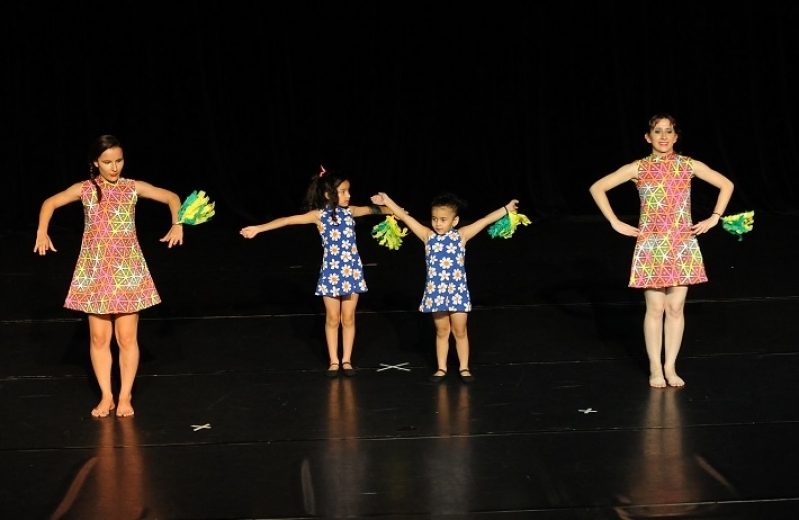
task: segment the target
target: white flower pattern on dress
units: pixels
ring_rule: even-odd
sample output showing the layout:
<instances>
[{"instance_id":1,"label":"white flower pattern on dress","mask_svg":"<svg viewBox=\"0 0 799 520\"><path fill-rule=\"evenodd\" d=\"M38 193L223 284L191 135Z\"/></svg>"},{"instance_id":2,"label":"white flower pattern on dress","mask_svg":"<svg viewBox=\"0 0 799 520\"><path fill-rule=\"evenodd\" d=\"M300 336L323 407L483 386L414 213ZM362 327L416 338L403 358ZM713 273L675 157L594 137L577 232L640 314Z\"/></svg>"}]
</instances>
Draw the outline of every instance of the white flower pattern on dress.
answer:
<instances>
[{"instance_id":1,"label":"white flower pattern on dress","mask_svg":"<svg viewBox=\"0 0 799 520\"><path fill-rule=\"evenodd\" d=\"M444 235L433 234L429 237L425 248L427 268L427 277L424 294L419 308L421 312L429 313L442 311L457 312L470 312L472 307L466 278L465 265L465 250L459 232L454 228Z\"/></svg>"},{"instance_id":2,"label":"white flower pattern on dress","mask_svg":"<svg viewBox=\"0 0 799 520\"><path fill-rule=\"evenodd\" d=\"M337 297L351 294L367 292L367 288L363 275L363 266L358 251L355 230L355 221L349 208L333 208L327 207L319 211L322 224L318 227L323 247L323 260L315 293L316 295ZM333 219L334 210L336 219Z\"/></svg>"}]
</instances>

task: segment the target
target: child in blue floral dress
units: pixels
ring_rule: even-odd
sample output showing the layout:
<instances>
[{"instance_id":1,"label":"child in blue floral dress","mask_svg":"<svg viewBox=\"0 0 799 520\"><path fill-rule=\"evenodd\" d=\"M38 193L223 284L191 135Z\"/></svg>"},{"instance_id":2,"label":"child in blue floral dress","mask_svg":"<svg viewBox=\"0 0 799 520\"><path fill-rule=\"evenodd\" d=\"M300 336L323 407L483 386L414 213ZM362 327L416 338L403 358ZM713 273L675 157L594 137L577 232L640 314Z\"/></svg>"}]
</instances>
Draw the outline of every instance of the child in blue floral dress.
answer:
<instances>
[{"instance_id":1,"label":"child in blue floral dress","mask_svg":"<svg viewBox=\"0 0 799 520\"><path fill-rule=\"evenodd\" d=\"M458 213L465 203L453 194L442 194L435 198L431 205L431 219L432 229L420 223L404 211L384 192L372 197L372 203L384 205L393 212L397 219L403 221L413 233L425 243L427 274L424 294L419 308L421 312L432 314L436 329L436 349L438 369L428 380L439 383L446 377L450 335L454 336L459 362L459 374L463 382L470 383L475 380L469 368L469 344L467 332L467 317L472 308L465 270L465 246L467 242L485 228L510 213L516 213L518 200L511 200L508 204L461 228L456 229L459 219Z\"/></svg>"},{"instance_id":2,"label":"child in blue floral dress","mask_svg":"<svg viewBox=\"0 0 799 520\"><path fill-rule=\"evenodd\" d=\"M355 230L355 218L371 214L391 214L389 208L376 206L350 206L350 181L342 177L328 172L323 167L321 172L313 177L306 194L305 204L309 211L302 214L278 218L264 224L245 227L239 233L246 238L253 238L259 233L291 225L306 224L315 224L320 234L324 251L323 259L315 294L323 297L326 313L325 334L330 360L326 375L335 378L341 370L348 378L357 374L351 360L355 334L355 314L359 294L367 292L362 263L358 251ZM339 327L341 331L342 353L339 359Z\"/></svg>"}]
</instances>

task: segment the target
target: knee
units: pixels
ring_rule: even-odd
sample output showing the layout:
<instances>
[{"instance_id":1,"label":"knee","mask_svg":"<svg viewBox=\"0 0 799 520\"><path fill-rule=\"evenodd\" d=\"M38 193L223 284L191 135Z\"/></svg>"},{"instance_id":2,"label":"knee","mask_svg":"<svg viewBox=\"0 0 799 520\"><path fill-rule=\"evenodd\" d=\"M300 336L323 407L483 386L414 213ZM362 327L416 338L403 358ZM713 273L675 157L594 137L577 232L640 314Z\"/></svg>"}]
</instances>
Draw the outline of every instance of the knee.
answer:
<instances>
[{"instance_id":1,"label":"knee","mask_svg":"<svg viewBox=\"0 0 799 520\"><path fill-rule=\"evenodd\" d=\"M341 315L337 314L327 313L326 316L326 326L330 328L338 328L341 323Z\"/></svg>"},{"instance_id":2,"label":"knee","mask_svg":"<svg viewBox=\"0 0 799 520\"><path fill-rule=\"evenodd\" d=\"M666 310L665 306L661 304L648 303L646 307L646 312L647 316L662 319L663 315Z\"/></svg>"},{"instance_id":3,"label":"knee","mask_svg":"<svg viewBox=\"0 0 799 520\"><path fill-rule=\"evenodd\" d=\"M116 336L117 346L118 344L119 349L125 351L137 348L137 339L135 334L119 334L119 332Z\"/></svg>"},{"instance_id":4,"label":"knee","mask_svg":"<svg viewBox=\"0 0 799 520\"><path fill-rule=\"evenodd\" d=\"M453 327L452 332L453 335L456 340L462 340L466 338L467 336L467 331L466 327Z\"/></svg>"},{"instance_id":5,"label":"knee","mask_svg":"<svg viewBox=\"0 0 799 520\"><path fill-rule=\"evenodd\" d=\"M347 328L354 327L355 323L355 318L354 314L342 314L340 320L342 326Z\"/></svg>"},{"instance_id":6,"label":"knee","mask_svg":"<svg viewBox=\"0 0 799 520\"><path fill-rule=\"evenodd\" d=\"M106 349L110 348L111 336L110 334L100 333L90 333L90 344L91 348L98 349Z\"/></svg>"},{"instance_id":7,"label":"knee","mask_svg":"<svg viewBox=\"0 0 799 520\"><path fill-rule=\"evenodd\" d=\"M448 326L437 326L436 329L436 333L437 337L442 338L447 338L449 337L451 332L451 328Z\"/></svg>"},{"instance_id":8,"label":"knee","mask_svg":"<svg viewBox=\"0 0 799 520\"><path fill-rule=\"evenodd\" d=\"M684 309L684 305L679 304L677 305L668 305L665 309L666 317L670 319L680 319L683 317Z\"/></svg>"}]
</instances>

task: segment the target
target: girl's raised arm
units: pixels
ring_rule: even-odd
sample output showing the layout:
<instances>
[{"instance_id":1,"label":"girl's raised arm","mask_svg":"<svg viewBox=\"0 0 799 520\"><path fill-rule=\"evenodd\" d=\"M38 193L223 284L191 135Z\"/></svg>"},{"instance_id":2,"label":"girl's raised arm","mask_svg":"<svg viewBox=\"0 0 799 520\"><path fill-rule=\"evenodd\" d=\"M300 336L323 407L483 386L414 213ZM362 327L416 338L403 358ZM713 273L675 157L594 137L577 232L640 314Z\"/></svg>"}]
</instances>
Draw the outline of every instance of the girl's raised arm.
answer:
<instances>
[{"instance_id":1,"label":"girl's raised arm","mask_svg":"<svg viewBox=\"0 0 799 520\"><path fill-rule=\"evenodd\" d=\"M503 217L510 212L516 212L518 208L518 200L513 198L509 203L502 207L477 220L470 224L459 228L462 241L465 244L468 240L472 238L485 228Z\"/></svg>"},{"instance_id":2,"label":"girl's raised arm","mask_svg":"<svg viewBox=\"0 0 799 520\"><path fill-rule=\"evenodd\" d=\"M384 205L390 209L397 219L405 223L416 236L426 243L433 231L419 222L398 205L383 191L371 197L373 204Z\"/></svg>"}]
</instances>

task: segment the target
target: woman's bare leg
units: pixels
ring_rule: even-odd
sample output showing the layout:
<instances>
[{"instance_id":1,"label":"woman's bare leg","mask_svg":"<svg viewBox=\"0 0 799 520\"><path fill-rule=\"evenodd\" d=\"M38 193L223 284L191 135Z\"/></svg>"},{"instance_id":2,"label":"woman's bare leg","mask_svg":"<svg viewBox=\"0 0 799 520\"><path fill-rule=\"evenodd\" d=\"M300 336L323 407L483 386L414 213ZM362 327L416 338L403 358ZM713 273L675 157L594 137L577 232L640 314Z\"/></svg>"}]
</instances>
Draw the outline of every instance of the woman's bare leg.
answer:
<instances>
[{"instance_id":1,"label":"woman's bare leg","mask_svg":"<svg viewBox=\"0 0 799 520\"><path fill-rule=\"evenodd\" d=\"M88 318L90 337L90 357L92 365L101 393L101 400L91 412L92 417L107 417L115 407L112 390L111 379L111 374L113 359L110 347L110 343L113 332L113 323L110 315L104 315L88 314Z\"/></svg>"},{"instance_id":2,"label":"woman's bare leg","mask_svg":"<svg viewBox=\"0 0 799 520\"><path fill-rule=\"evenodd\" d=\"M139 317L137 313L116 315L115 328L117 343L119 347L119 359L121 383L116 415L120 417L126 417L134 415L132 404L132 390L138 368L140 353L137 336Z\"/></svg>"},{"instance_id":3,"label":"woman's bare leg","mask_svg":"<svg viewBox=\"0 0 799 520\"><path fill-rule=\"evenodd\" d=\"M650 368L649 385L655 388L663 388L667 386L663 371L662 357L663 343L663 318L666 302L666 294L664 289L646 289L644 293L646 305L646 312L644 320L644 337Z\"/></svg>"},{"instance_id":4,"label":"woman's bare leg","mask_svg":"<svg viewBox=\"0 0 799 520\"><path fill-rule=\"evenodd\" d=\"M665 378L669 386L678 387L684 386L685 381L676 374L676 362L681 346L685 324L684 313L684 306L687 295L688 287L684 286L669 288L666 292L666 297L664 331L664 355L665 359L663 367Z\"/></svg>"}]
</instances>

